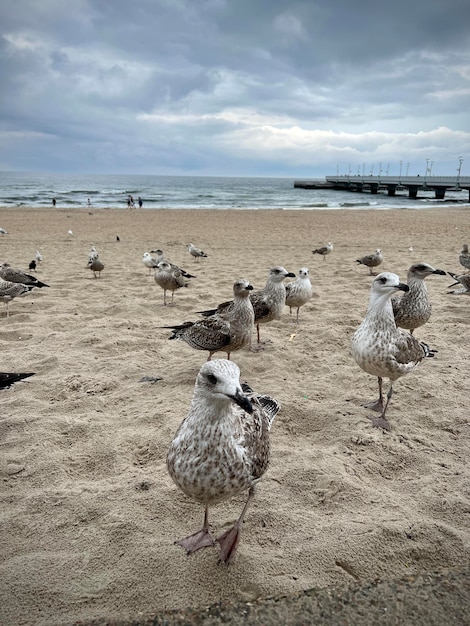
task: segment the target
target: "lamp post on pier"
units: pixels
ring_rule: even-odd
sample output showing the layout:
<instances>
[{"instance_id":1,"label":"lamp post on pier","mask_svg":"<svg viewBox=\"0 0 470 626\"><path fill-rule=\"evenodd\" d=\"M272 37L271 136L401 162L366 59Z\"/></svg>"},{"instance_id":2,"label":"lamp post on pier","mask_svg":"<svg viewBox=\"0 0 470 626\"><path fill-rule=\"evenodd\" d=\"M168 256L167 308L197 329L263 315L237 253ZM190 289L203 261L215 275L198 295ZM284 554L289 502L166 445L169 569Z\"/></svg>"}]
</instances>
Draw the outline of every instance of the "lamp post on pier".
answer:
<instances>
[{"instance_id":1,"label":"lamp post on pier","mask_svg":"<svg viewBox=\"0 0 470 626\"><path fill-rule=\"evenodd\" d=\"M457 181L457 187L460 188L460 177L462 164L464 160L460 155L459 160L459 166L457 172L458 172Z\"/></svg>"},{"instance_id":2,"label":"lamp post on pier","mask_svg":"<svg viewBox=\"0 0 470 626\"><path fill-rule=\"evenodd\" d=\"M406 169L406 173L405 175L407 178L410 164L408 161Z\"/></svg>"},{"instance_id":3,"label":"lamp post on pier","mask_svg":"<svg viewBox=\"0 0 470 626\"><path fill-rule=\"evenodd\" d=\"M402 168L403 162L401 159L400 164L399 179L400 182L401 180Z\"/></svg>"}]
</instances>

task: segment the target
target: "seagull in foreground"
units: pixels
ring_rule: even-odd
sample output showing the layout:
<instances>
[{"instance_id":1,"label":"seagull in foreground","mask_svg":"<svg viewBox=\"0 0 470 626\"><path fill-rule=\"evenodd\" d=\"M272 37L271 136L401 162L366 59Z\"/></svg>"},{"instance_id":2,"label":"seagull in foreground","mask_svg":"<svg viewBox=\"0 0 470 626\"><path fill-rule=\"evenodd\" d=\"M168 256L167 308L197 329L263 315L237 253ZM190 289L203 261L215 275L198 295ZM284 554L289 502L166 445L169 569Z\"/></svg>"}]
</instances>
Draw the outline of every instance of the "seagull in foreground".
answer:
<instances>
[{"instance_id":1,"label":"seagull in foreground","mask_svg":"<svg viewBox=\"0 0 470 626\"><path fill-rule=\"evenodd\" d=\"M353 335L351 343L351 352L358 365L366 372L378 378L379 394L378 400L365 406L381 413L379 417L371 418L374 426L388 430L392 429L386 417L386 413L393 391L393 382L400 377L409 373L426 357L434 356L434 352L425 344L417 340L410 334L396 327L390 298L399 290L408 292L409 286L400 282L398 275L388 272L383 272L376 277L372 283L369 305L364 320ZM383 401L382 386L383 378L390 378L390 387L385 405Z\"/></svg>"},{"instance_id":2,"label":"seagull in foreground","mask_svg":"<svg viewBox=\"0 0 470 626\"><path fill-rule=\"evenodd\" d=\"M192 275L177 265L173 263L168 259L164 257L164 253L162 249L154 249L156 250L151 250L151 254L156 254L156 258L157 264L164 260L168 262L174 271L176 269L180 271L183 276L187 278L196 278L196 276Z\"/></svg>"},{"instance_id":3,"label":"seagull in foreground","mask_svg":"<svg viewBox=\"0 0 470 626\"><path fill-rule=\"evenodd\" d=\"M8 388L16 382L22 380L35 374L34 372L26 373L10 373L0 372L0 389L4 389Z\"/></svg>"},{"instance_id":4,"label":"seagull in foreground","mask_svg":"<svg viewBox=\"0 0 470 626\"><path fill-rule=\"evenodd\" d=\"M44 287L48 287L50 286L40 281L35 277L20 270L12 268L8 263L4 262L0 267L0 277L5 281L20 283L24 285L29 285L33 287L43 288Z\"/></svg>"},{"instance_id":5,"label":"seagull in foreground","mask_svg":"<svg viewBox=\"0 0 470 626\"><path fill-rule=\"evenodd\" d=\"M463 244L463 248L459 256L459 261L462 266L467 269L470 269L470 254L468 246L468 244Z\"/></svg>"},{"instance_id":6,"label":"seagull in foreground","mask_svg":"<svg viewBox=\"0 0 470 626\"><path fill-rule=\"evenodd\" d=\"M0 302L4 302L5 306L6 313L6 317L9 317L9 302L13 300L14 298L23 296L30 292L34 287L34 285L26 285L18 282L6 281L0 278Z\"/></svg>"},{"instance_id":7,"label":"seagull in foreground","mask_svg":"<svg viewBox=\"0 0 470 626\"><path fill-rule=\"evenodd\" d=\"M470 273L462 274L463 275L458 275L454 273L448 272L449 275L456 281L447 288L453 287L459 284L463 287L461 289L455 290L448 292L450 294L463 294L470 295Z\"/></svg>"},{"instance_id":8,"label":"seagull in foreground","mask_svg":"<svg viewBox=\"0 0 470 626\"><path fill-rule=\"evenodd\" d=\"M383 261L382 249L377 249L374 253L364 256L356 260L357 263L362 264L369 267L369 275L377 275L372 270L373 268L379 266Z\"/></svg>"},{"instance_id":9,"label":"seagull in foreground","mask_svg":"<svg viewBox=\"0 0 470 626\"><path fill-rule=\"evenodd\" d=\"M202 548L213 546L217 540L220 546L219 562L230 563L233 559L239 543L242 524L248 508L255 494L255 487L267 469L270 455L269 432L274 419L280 408L278 401L266 395L259 395L246 385L243 390L240 384L240 371L235 362L220 359L204 363L197 376L193 396L188 414L179 427L168 451L167 466L171 478L184 493L205 506L204 522L201 530L174 543L181 546L190 554ZM239 495L248 489L248 497L240 516L233 526L216 539L210 532L208 514L211 506Z\"/></svg>"},{"instance_id":10,"label":"seagull in foreground","mask_svg":"<svg viewBox=\"0 0 470 626\"><path fill-rule=\"evenodd\" d=\"M253 288L247 279L239 279L233 284L234 301L229 313L223 317L216 314L210 317L192 322L187 322L181 325L162 327L173 329L173 334L168 339L179 339L185 341L191 348L209 351L208 360L211 360L213 354L218 351L223 351L227 353L227 359L230 359L231 352L250 346L254 322L254 311L249 296Z\"/></svg>"},{"instance_id":11,"label":"seagull in foreground","mask_svg":"<svg viewBox=\"0 0 470 626\"><path fill-rule=\"evenodd\" d=\"M424 279L431 274L446 275L443 270L435 269L430 265L426 263L415 263L409 269L407 275L407 283L410 289L400 298L395 296L391 300L395 321L397 326L409 330L411 334L417 328L425 324L430 319L432 308L428 298L428 292Z\"/></svg>"},{"instance_id":12,"label":"seagull in foreground","mask_svg":"<svg viewBox=\"0 0 470 626\"><path fill-rule=\"evenodd\" d=\"M284 309L286 296L286 290L283 282L286 277L295 277L294 273L287 271L283 266L277 266L270 269L265 287L261 290L253 291L250 295L250 299L252 303L255 317L254 321L257 329L257 348L251 347L251 350L257 351L262 349L262 344L260 340L260 332L259 325L263 323L267 323L281 318ZM215 309L203 311L199 312L206 317L216 314L222 317L228 316L233 305L233 301L229 301L221 304Z\"/></svg>"},{"instance_id":13,"label":"seagull in foreground","mask_svg":"<svg viewBox=\"0 0 470 626\"><path fill-rule=\"evenodd\" d=\"M182 273L178 268L173 268L170 263L164 260L160 262L156 269L154 277L155 281L164 291L164 306L168 304L166 300L166 292L171 290L171 305L174 305L174 292L181 287L187 287L188 283Z\"/></svg>"},{"instance_id":14,"label":"seagull in foreground","mask_svg":"<svg viewBox=\"0 0 470 626\"><path fill-rule=\"evenodd\" d=\"M195 261L199 261L200 258L207 258L208 255L200 249L196 247L191 243L189 243L187 247L188 247L189 252L193 257Z\"/></svg>"},{"instance_id":15,"label":"seagull in foreground","mask_svg":"<svg viewBox=\"0 0 470 626\"><path fill-rule=\"evenodd\" d=\"M332 242L329 242L324 246L316 249L311 252L314 254L319 254L323 256L323 260L325 260L327 255L331 253L334 247Z\"/></svg>"},{"instance_id":16,"label":"seagull in foreground","mask_svg":"<svg viewBox=\"0 0 470 626\"><path fill-rule=\"evenodd\" d=\"M297 308L296 317L296 324L299 320L299 313L300 307L304 305L312 298L313 292L311 282L309 276L309 269L303 266L299 271L297 280L285 284L286 294L285 304L288 306L292 315L292 308Z\"/></svg>"}]
</instances>

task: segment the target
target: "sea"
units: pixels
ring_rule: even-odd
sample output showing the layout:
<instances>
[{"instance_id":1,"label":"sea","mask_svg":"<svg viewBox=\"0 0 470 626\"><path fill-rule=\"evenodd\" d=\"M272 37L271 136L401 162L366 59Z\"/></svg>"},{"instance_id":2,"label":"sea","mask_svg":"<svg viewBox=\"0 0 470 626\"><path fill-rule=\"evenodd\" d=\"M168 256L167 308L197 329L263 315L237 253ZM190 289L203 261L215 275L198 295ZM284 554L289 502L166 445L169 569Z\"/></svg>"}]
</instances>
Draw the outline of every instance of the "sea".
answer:
<instances>
[{"instance_id":1,"label":"sea","mask_svg":"<svg viewBox=\"0 0 470 626\"><path fill-rule=\"evenodd\" d=\"M450 205L470 206L468 191L447 191L444 200L435 200L433 192L418 192L418 199L410 199L406 191L399 192L392 198L385 192L373 195L368 192L360 193L329 189L303 189L294 187L295 179L285 178L134 175L54 174L15 172L0 172L0 207L31 207L42 208L51 207L54 198L57 207L70 209L84 207L128 209L128 199L131 195L136 207L140 196L143 209L287 209L291 210L358 209L385 209L408 208L416 209Z\"/></svg>"}]
</instances>

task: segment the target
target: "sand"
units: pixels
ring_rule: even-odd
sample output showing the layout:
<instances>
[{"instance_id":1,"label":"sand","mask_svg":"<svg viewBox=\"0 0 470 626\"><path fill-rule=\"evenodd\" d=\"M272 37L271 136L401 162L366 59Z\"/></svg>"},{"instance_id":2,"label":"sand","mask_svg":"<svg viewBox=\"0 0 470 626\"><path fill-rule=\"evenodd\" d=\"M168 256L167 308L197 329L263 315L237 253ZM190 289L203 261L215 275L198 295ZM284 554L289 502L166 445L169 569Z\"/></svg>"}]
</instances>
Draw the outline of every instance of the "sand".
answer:
<instances>
[{"instance_id":1,"label":"sand","mask_svg":"<svg viewBox=\"0 0 470 626\"><path fill-rule=\"evenodd\" d=\"M388 414L392 432L373 429L363 402L377 397L377 381L357 367L349 352L350 338L362 319L368 304L371 276L354 260L381 247L385 258L379 269L396 272L403 281L412 262L424 261L446 271L463 272L457 260L462 244L470 241L470 210L445 206L439 209L366 211L227 211L0 209L0 224L9 234L0 236L0 259L25 270L38 248L44 257L36 276L50 285L10 304L11 317L0 316L1 371L34 371L37 375L0 393L1 534L0 539L0 624L50 626L93 620L138 620L155 613L226 602L253 602L270 596L417 575L431 570L460 567L470 560L470 497L468 388L470 297L447 295L450 277L430 276L426 282L434 309L429 323L414 332L439 352L397 383ZM179 492L166 471L166 450L191 401L196 374L208 355L171 340L164 325L198 318L196 312L231 298L234 279L247 278L260 289L272 265L282 265L292 272L308 266L316 296L301 309L298 326L287 309L282 319L260 328L267 347L258 354L246 351L232 354L245 380L258 391L273 395L283 404L272 429L272 462L248 513L235 563L228 567L217 565L217 547L188 556L174 541L201 527L203 508ZM163 293L142 263L142 253L159 246L169 259L197 276L188 287L175 293L175 307L163 307ZM211 509L211 523L217 535L239 516L245 497L239 497ZM105 267L99 280L85 267L91 243L96 246ZM196 264L185 247L190 240L209 255ZM335 249L325 260L311 251L331 240ZM156 382L139 382L145 376L162 378Z\"/></svg>"}]
</instances>

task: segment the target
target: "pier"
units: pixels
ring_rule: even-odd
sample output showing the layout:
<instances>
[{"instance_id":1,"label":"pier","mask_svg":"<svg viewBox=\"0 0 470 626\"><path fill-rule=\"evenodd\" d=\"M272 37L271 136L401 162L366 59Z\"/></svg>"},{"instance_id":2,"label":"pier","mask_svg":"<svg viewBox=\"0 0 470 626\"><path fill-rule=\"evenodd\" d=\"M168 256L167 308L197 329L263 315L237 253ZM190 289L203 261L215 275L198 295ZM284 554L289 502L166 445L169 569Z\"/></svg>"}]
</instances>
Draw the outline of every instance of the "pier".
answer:
<instances>
[{"instance_id":1,"label":"pier","mask_svg":"<svg viewBox=\"0 0 470 626\"><path fill-rule=\"evenodd\" d=\"M395 196L397 190L408 190L408 198L417 199L419 191L434 191L435 199L444 199L447 190L459 191L465 188L469 193L469 203L470 201L470 176L384 176L338 175L336 176L326 176L324 180L300 181L294 181L294 187L309 189L336 189L354 192L369 192L376 195L380 190L386 190L389 196Z\"/></svg>"}]
</instances>

